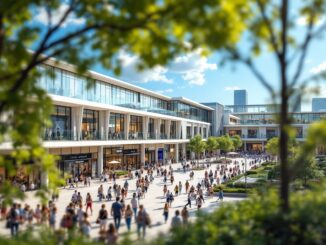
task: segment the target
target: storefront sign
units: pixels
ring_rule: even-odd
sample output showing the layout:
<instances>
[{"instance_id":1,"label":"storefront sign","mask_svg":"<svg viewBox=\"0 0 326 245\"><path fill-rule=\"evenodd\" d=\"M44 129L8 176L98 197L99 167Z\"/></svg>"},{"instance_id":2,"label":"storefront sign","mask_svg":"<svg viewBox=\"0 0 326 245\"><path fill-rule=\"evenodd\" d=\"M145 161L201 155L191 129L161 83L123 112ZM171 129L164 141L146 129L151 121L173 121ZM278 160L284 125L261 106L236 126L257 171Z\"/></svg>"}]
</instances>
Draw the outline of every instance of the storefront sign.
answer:
<instances>
[{"instance_id":1,"label":"storefront sign","mask_svg":"<svg viewBox=\"0 0 326 245\"><path fill-rule=\"evenodd\" d=\"M112 148L113 152L113 154L122 154L123 152L123 148L121 147L117 148Z\"/></svg>"},{"instance_id":2,"label":"storefront sign","mask_svg":"<svg viewBox=\"0 0 326 245\"><path fill-rule=\"evenodd\" d=\"M124 149L123 152L124 155L136 154L138 151L137 149Z\"/></svg>"},{"instance_id":3,"label":"storefront sign","mask_svg":"<svg viewBox=\"0 0 326 245\"><path fill-rule=\"evenodd\" d=\"M67 161L78 161L78 160L80 161L90 159L92 158L92 153L87 153L85 154L81 154L67 155L63 155L61 156L62 160Z\"/></svg>"},{"instance_id":4,"label":"storefront sign","mask_svg":"<svg viewBox=\"0 0 326 245\"><path fill-rule=\"evenodd\" d=\"M158 160L161 161L159 160L163 161L163 156L164 152L163 154L164 150L163 148L159 148L158 151Z\"/></svg>"}]
</instances>

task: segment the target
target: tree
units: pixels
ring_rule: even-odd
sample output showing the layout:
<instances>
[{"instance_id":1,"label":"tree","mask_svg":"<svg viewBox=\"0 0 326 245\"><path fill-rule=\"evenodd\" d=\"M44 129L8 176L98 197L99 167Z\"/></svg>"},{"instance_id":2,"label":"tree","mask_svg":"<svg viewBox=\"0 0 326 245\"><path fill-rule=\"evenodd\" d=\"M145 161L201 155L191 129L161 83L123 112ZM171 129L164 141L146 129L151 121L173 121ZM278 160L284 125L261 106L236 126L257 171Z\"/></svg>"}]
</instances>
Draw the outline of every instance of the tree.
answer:
<instances>
[{"instance_id":1,"label":"tree","mask_svg":"<svg viewBox=\"0 0 326 245\"><path fill-rule=\"evenodd\" d=\"M188 148L190 151L195 153L197 157L197 163L199 163L199 158L201 153L204 152L206 145L204 141L202 139L200 135L196 135L196 136L190 139L188 146Z\"/></svg>"},{"instance_id":2,"label":"tree","mask_svg":"<svg viewBox=\"0 0 326 245\"><path fill-rule=\"evenodd\" d=\"M232 150L234 146L233 147L233 143L231 139L228 135L224 135L219 137L218 136L217 141L219 149L225 152L226 153Z\"/></svg>"},{"instance_id":3,"label":"tree","mask_svg":"<svg viewBox=\"0 0 326 245\"><path fill-rule=\"evenodd\" d=\"M280 188L281 208L284 213L289 212L289 184L291 180L291 174L296 167L300 162L293 163L293 168L289 166L288 153L289 130L291 122L289 114L289 100L292 99L295 101L299 100L301 93L306 90L309 82L319 80L326 77L326 72L315 74L310 77L303 77L302 75L305 62L309 48L312 42L323 35L326 29L326 22L319 24L320 18L326 11L326 0L297 1L283 0L279 1L269 0L252 0L248 2L250 16L241 22L246 24L247 31L243 33L241 45L230 45L224 49L219 49L209 42L206 44L210 50L222 50L224 58L223 57L222 64L230 61L233 64L238 63L244 65L255 75L257 79L267 90L273 99L274 103L280 102L278 119L280 128L280 145L279 152L281 171L281 183ZM271 53L275 58L275 73L278 74L278 86L272 85L269 80L270 69L266 75L258 69L255 59L262 54L262 51ZM306 30L300 35L302 39L294 34L296 26L295 20L299 18L303 18L306 22ZM210 27L218 24L212 20ZM295 4L290 10L290 3Z\"/></svg>"},{"instance_id":4,"label":"tree","mask_svg":"<svg viewBox=\"0 0 326 245\"><path fill-rule=\"evenodd\" d=\"M207 150L211 153L219 148L218 147L218 146L217 142L216 137L211 136L209 137L208 138L206 142L206 147L205 145L206 150Z\"/></svg>"},{"instance_id":5,"label":"tree","mask_svg":"<svg viewBox=\"0 0 326 245\"><path fill-rule=\"evenodd\" d=\"M274 137L270 139L269 139L265 147L266 152L275 157L277 157L279 154L279 139L278 137Z\"/></svg>"},{"instance_id":6,"label":"tree","mask_svg":"<svg viewBox=\"0 0 326 245\"><path fill-rule=\"evenodd\" d=\"M43 71L36 68L51 57L74 64L79 73L83 74L87 68L99 62L106 68L119 74L121 69L121 61L116 57L119 50L139 56L139 70L159 64L165 64L176 55L183 52L194 50L214 37L214 47L218 48L237 41L240 33L244 30L245 25L237 23L247 15L246 11L238 12L233 11L247 5L242 1L226 4L209 0L198 1L189 0L186 5L177 1L143 0L135 1L73 0L63 1L59 0L45 1L31 0L21 1L1 0L0 5L0 116L0 144L9 138L12 143L14 150L9 158L0 157L0 164L14 177L17 168L25 162L33 162L32 168L41 169L49 175L49 188L56 188L59 178L54 164L55 160L43 147L39 136L44 127L50 127L51 100L43 90L39 88L36 82ZM9 181L5 180L0 191L8 200L18 196ZM45 27L35 24L32 20L39 10L47 18ZM64 32L59 32L75 20L82 24L68 28ZM206 28L212 19L217 23L225 23L210 28ZM42 196L49 194L48 189L44 185ZM84 52L87 48L92 52ZM207 15L210 19L202 18Z\"/></svg>"},{"instance_id":7,"label":"tree","mask_svg":"<svg viewBox=\"0 0 326 245\"><path fill-rule=\"evenodd\" d=\"M231 137L231 141L232 139L234 149L237 150L241 147L243 143L240 136L239 135L235 135Z\"/></svg>"}]
</instances>

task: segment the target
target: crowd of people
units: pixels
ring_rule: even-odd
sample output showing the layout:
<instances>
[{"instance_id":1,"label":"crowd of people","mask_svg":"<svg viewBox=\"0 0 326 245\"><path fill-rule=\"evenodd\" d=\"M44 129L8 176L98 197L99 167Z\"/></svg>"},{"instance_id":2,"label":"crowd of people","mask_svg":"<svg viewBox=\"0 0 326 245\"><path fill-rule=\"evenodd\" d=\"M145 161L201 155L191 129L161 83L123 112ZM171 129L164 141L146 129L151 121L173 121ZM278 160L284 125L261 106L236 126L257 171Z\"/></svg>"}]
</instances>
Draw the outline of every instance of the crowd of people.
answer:
<instances>
[{"instance_id":1,"label":"crowd of people","mask_svg":"<svg viewBox=\"0 0 326 245\"><path fill-rule=\"evenodd\" d=\"M224 194L221 188L215 196L214 190L218 186L229 179L243 173L245 171L243 167L244 162L234 159L231 164L214 164L204 161L205 169L203 176L197 176L198 183L194 179L195 172L190 167L189 163L183 160L181 168L175 169L170 165L150 164L147 169L136 170L133 175L121 182L117 180L115 175L110 176L102 176L101 181L97 189L97 196L87 191L86 195L78 189L78 184L73 184L74 191L62 217L58 217L58 210L57 205L63 205L56 202L59 196L54 195L47 205L37 205L34 210L29 204L23 205L15 202L10 208L2 204L1 209L1 218L7 220L6 225L12 236L16 236L21 226L47 225L52 230L62 229L68 231L77 230L86 237L91 237L91 231L97 224L99 227L98 240L111 244L115 244L118 240L121 224L124 223L128 232L132 230L132 225L135 224L136 232L139 239L145 238L146 234L146 229L152 224L151 220L150 213L145 210L145 198L155 179L163 186L162 198L162 223L169 223L172 229L178 227L185 225L189 222L189 208L192 208L193 202L197 210L201 209L207 198L216 198L216 201L223 201ZM186 200L182 209L174 210L174 215L169 222L169 216L174 202L176 198L181 198L186 196ZM256 168L262 161L266 160L264 157L258 156L248 162L250 168ZM175 171L181 171L190 178L176 179ZM94 202L100 203L100 210L94 215L93 204ZM136 179L132 182L135 183L134 189L130 191L129 184L134 175ZM86 177L84 185L89 187L91 180ZM96 215L95 226L90 220L90 216ZM113 223L109 222L111 217Z\"/></svg>"}]
</instances>

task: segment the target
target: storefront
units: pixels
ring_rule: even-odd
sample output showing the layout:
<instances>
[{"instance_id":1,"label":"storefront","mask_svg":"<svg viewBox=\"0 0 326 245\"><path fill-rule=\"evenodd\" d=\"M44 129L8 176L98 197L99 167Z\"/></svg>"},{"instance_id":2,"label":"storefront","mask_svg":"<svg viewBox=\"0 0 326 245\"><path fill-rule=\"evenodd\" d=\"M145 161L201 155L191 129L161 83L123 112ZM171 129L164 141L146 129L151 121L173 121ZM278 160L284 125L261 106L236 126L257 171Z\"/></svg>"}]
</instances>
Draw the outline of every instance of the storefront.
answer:
<instances>
[{"instance_id":1,"label":"storefront","mask_svg":"<svg viewBox=\"0 0 326 245\"><path fill-rule=\"evenodd\" d=\"M138 145L126 145L125 147L121 146L106 148L104 148L104 157L103 155L104 163L104 170L108 171L113 170L122 169L127 170L131 169L131 170L140 168L140 146Z\"/></svg>"},{"instance_id":2,"label":"storefront","mask_svg":"<svg viewBox=\"0 0 326 245\"><path fill-rule=\"evenodd\" d=\"M74 147L76 148L71 148L51 149L48 151L52 154L57 155L61 158L60 159L57 164L58 168L60 172L61 176L69 175L81 179L86 176L97 177L98 175L98 163L97 159L98 155L98 151L97 147Z\"/></svg>"},{"instance_id":3,"label":"storefront","mask_svg":"<svg viewBox=\"0 0 326 245\"><path fill-rule=\"evenodd\" d=\"M145 164L154 163L155 163L155 147L147 147L149 148L145 148Z\"/></svg>"},{"instance_id":4,"label":"storefront","mask_svg":"<svg viewBox=\"0 0 326 245\"><path fill-rule=\"evenodd\" d=\"M164 148L158 148L157 152L158 156L158 161L159 163L163 163L164 159Z\"/></svg>"},{"instance_id":5,"label":"storefront","mask_svg":"<svg viewBox=\"0 0 326 245\"><path fill-rule=\"evenodd\" d=\"M175 161L175 145L173 144L168 144L166 145L165 146L166 160L171 160L173 164Z\"/></svg>"},{"instance_id":6,"label":"storefront","mask_svg":"<svg viewBox=\"0 0 326 245\"><path fill-rule=\"evenodd\" d=\"M83 154L63 155L61 156L61 160L59 163L59 168L62 174L63 173L67 173L71 175L72 176L76 177L76 176L81 179L86 176L90 176L94 177L96 176L96 172L97 162L95 158L92 153L85 153L87 154Z\"/></svg>"},{"instance_id":7,"label":"storefront","mask_svg":"<svg viewBox=\"0 0 326 245\"><path fill-rule=\"evenodd\" d=\"M261 143L246 143L247 151L254 153L261 153L263 150L263 144Z\"/></svg>"}]
</instances>

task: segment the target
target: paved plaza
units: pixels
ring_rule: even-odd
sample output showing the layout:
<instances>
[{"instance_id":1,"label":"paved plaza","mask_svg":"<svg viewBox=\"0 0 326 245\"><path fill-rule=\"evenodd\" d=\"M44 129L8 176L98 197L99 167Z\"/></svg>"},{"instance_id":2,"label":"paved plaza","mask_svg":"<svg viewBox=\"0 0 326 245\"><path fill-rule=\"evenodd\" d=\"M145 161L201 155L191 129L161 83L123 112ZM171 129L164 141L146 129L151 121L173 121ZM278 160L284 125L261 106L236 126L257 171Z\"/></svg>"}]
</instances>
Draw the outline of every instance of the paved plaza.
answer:
<instances>
[{"instance_id":1,"label":"paved plaza","mask_svg":"<svg viewBox=\"0 0 326 245\"><path fill-rule=\"evenodd\" d=\"M168 189L174 193L174 187L181 181L183 186L182 193L175 197L171 208L170 208L168 221L164 225L163 208L167 198L163 194L163 185L164 187L163 177L156 177L156 171L154 171L154 180L150 185L148 191L143 199L140 199L139 203L144 205L145 209L150 215L152 223L151 228L146 229L146 238L152 238L156 236L160 233L168 232L171 226L171 220L176 210L180 210L180 212L187 202L187 196L184 185L187 179L191 185L196 187L197 183L201 182L204 177L205 170L212 169L214 172L218 164L212 164L210 168L203 170L198 170L194 171L194 176L193 180L190 180L189 175L190 171L184 173L180 163L172 164L173 170L174 170L173 174L175 178L174 184L172 186L168 177L167 185ZM109 214L113 201L104 200L100 203L97 196L97 191L100 184L103 184L105 195L109 186L113 186L113 182L100 182L98 179L92 180L91 187L84 187L82 183L78 184L82 186L75 189L61 189L60 191L59 200L55 202L56 207L58 208L56 228L59 228L61 218L63 215L67 206L68 205L75 190L82 193L83 203L85 203L86 194L89 192L93 199L93 214L88 218L92 225L91 234L92 238L98 237L99 233L99 226L96 222L101 205L105 203ZM207 197L205 193L205 201L201 209L206 212L211 212L223 204L217 201L217 197ZM131 196L136 190L136 178L128 179L129 187L127 198L125 200L125 205L130 204ZM35 192L27 192L27 197L25 201L21 202L23 204L28 203L34 210L39 201L33 196ZM195 200L193 200L191 208L188 208L190 220L195 218L197 210ZM132 220L131 235L132 238L136 238L136 225L134 219ZM121 225L119 232L121 234L126 232L127 230L124 218L122 218ZM241 163L244 159L236 157L228 167L234 167L234 160L240 162L240 170L243 170ZM0 233L9 235L9 230L4 228L5 224L2 220ZM241 200L243 198L231 198L225 197L223 202L233 202ZM121 178L116 181L118 185L124 186L123 184L127 178ZM247 159L247 171L251 167L248 162L252 159ZM108 223L113 223L113 219L110 215ZM168 166L163 166L163 168L168 168ZM112 200L115 199L113 194Z\"/></svg>"}]
</instances>

